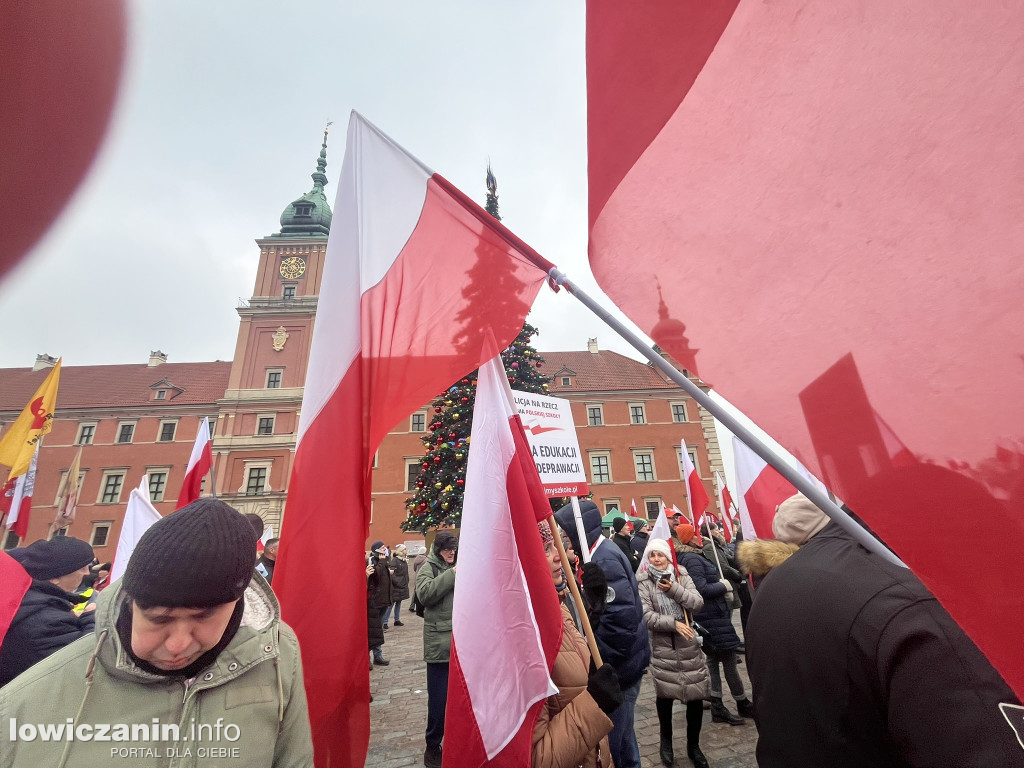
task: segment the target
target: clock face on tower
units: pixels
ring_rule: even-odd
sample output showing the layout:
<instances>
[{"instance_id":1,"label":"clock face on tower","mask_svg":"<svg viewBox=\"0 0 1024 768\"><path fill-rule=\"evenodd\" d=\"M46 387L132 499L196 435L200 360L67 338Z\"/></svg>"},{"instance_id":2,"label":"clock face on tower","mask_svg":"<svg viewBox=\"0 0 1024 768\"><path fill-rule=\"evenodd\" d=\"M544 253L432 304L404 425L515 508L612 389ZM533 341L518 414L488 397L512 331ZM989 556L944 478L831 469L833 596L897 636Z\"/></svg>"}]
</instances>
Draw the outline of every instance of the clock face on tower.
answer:
<instances>
[{"instance_id":1,"label":"clock face on tower","mask_svg":"<svg viewBox=\"0 0 1024 768\"><path fill-rule=\"evenodd\" d=\"M304 274L306 267L306 262L300 257L294 256L284 259L281 263L279 270L281 276L286 279L295 279L300 277Z\"/></svg>"}]
</instances>

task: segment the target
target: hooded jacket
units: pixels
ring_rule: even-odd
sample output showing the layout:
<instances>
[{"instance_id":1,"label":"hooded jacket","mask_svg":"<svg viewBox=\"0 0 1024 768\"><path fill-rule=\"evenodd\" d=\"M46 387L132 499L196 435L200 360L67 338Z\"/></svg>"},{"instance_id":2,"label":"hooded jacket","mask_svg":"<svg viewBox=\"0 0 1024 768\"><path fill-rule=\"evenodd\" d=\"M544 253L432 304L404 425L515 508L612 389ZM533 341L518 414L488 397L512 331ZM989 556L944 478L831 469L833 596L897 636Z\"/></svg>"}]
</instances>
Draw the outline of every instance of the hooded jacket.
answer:
<instances>
[{"instance_id":1,"label":"hooded jacket","mask_svg":"<svg viewBox=\"0 0 1024 768\"><path fill-rule=\"evenodd\" d=\"M410 597L409 584L409 566L407 558L403 557L396 553L392 557L390 566L393 572L391 575L391 597L393 602L397 603Z\"/></svg>"},{"instance_id":2,"label":"hooded jacket","mask_svg":"<svg viewBox=\"0 0 1024 768\"><path fill-rule=\"evenodd\" d=\"M550 677L560 691L549 697L539 715L533 731L532 768L559 768L566 766L593 768L599 764L609 766L611 762L607 735L612 729L613 722L599 707L587 690L590 653L586 642L577 630L568 610L562 603L563 630L560 647Z\"/></svg>"},{"instance_id":3,"label":"hooded jacket","mask_svg":"<svg viewBox=\"0 0 1024 768\"><path fill-rule=\"evenodd\" d=\"M71 594L48 581L34 580L25 594L0 647L0 686L5 685L26 670L56 651L86 635L94 631L94 613L90 612L77 616L71 611L75 606L88 600L88 596Z\"/></svg>"},{"instance_id":4,"label":"hooded jacket","mask_svg":"<svg viewBox=\"0 0 1024 768\"><path fill-rule=\"evenodd\" d=\"M748 622L747 657L758 728L757 764L763 768L913 768L925 766L1023 766L1024 752L1009 724L999 704L1018 704L1008 686L923 584L910 572L868 551L832 522L765 577L758 588Z\"/></svg>"},{"instance_id":5,"label":"hooded jacket","mask_svg":"<svg viewBox=\"0 0 1024 768\"><path fill-rule=\"evenodd\" d=\"M596 641L603 660L613 665L617 672L623 688L630 687L641 679L650 661L650 650L647 630L644 625L637 584L630 562L618 547L601 535L601 513L593 502L585 501L580 504L589 548L597 543L591 559L600 566L608 581L608 594L605 611L594 628ZM577 552L581 552L572 507L567 505L555 513L556 522L565 531Z\"/></svg>"},{"instance_id":6,"label":"hooded jacket","mask_svg":"<svg viewBox=\"0 0 1024 768\"><path fill-rule=\"evenodd\" d=\"M710 693L708 672L705 657L697 638L688 641L676 631L674 616L662 612L655 574L649 569L641 574L639 592L643 610L643 620L650 633L651 649L651 668L657 698L668 698L684 702L706 698ZM684 568L672 583L666 595L691 614L699 612L705 603Z\"/></svg>"},{"instance_id":7,"label":"hooded jacket","mask_svg":"<svg viewBox=\"0 0 1024 768\"><path fill-rule=\"evenodd\" d=\"M89 768L112 765L111 748L135 748L130 765L187 768L235 762L251 767L295 768L312 766L312 745L298 643L292 630L281 622L277 601L264 581L254 578L245 592L242 622L233 638L212 663L190 680L147 673L134 663L123 646L114 624L128 598L118 582L102 592L97 602L96 634L81 638L30 669L0 691L0 767L29 766L36 768ZM133 724L177 726L180 738L189 737L193 722L200 739L113 741L114 731L93 730L92 739L9 741L10 723L65 725L73 717L77 726ZM210 749L237 749L238 760L211 760ZM237 725L237 735L224 728L218 741L211 731L221 717L223 726Z\"/></svg>"},{"instance_id":8,"label":"hooded jacket","mask_svg":"<svg viewBox=\"0 0 1024 768\"><path fill-rule=\"evenodd\" d=\"M448 663L450 659L452 628L452 616L456 573L453 569L453 565L449 564L431 548L424 566L418 571L415 588L419 602L424 606L423 615L424 620L423 635L424 661L428 663Z\"/></svg>"}]
</instances>

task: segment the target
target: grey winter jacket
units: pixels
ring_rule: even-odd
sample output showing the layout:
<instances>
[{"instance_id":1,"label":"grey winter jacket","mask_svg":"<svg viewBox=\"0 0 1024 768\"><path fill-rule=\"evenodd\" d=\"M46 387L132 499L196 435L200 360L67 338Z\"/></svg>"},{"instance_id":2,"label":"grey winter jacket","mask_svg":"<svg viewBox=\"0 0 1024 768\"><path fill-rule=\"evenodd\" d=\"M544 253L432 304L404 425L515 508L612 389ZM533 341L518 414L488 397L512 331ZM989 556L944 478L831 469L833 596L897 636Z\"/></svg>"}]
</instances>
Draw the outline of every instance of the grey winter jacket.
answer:
<instances>
[{"instance_id":1,"label":"grey winter jacket","mask_svg":"<svg viewBox=\"0 0 1024 768\"><path fill-rule=\"evenodd\" d=\"M659 604L657 582L651 570L640 572L639 593L643 611L643 620L649 631L651 647L650 670L654 678L656 697L669 698L685 702L707 698L710 692L706 660L696 637L692 640L687 640L676 631L674 616L663 613ZM685 569L681 569L679 580L673 581L667 595L692 615L700 611L704 602Z\"/></svg>"},{"instance_id":2,"label":"grey winter jacket","mask_svg":"<svg viewBox=\"0 0 1024 768\"><path fill-rule=\"evenodd\" d=\"M455 581L456 574L452 566L446 562L431 548L424 566L418 571L415 588L418 600L424 607L423 647L424 651L424 661L428 663L449 663L452 631L452 617Z\"/></svg>"}]
</instances>

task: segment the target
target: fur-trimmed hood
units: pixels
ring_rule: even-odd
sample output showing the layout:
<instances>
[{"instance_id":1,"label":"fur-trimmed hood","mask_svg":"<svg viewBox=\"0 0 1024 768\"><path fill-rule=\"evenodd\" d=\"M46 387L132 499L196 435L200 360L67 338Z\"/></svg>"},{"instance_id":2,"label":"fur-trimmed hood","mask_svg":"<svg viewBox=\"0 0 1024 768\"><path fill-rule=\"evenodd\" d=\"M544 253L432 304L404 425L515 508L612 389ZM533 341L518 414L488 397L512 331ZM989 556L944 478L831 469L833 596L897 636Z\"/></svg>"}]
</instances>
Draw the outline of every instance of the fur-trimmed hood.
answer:
<instances>
[{"instance_id":1,"label":"fur-trimmed hood","mask_svg":"<svg viewBox=\"0 0 1024 768\"><path fill-rule=\"evenodd\" d=\"M752 541L743 541L738 544L737 551L737 559L743 572L751 574L756 577L762 577L774 568L783 563L799 549L797 545L781 541L768 539L757 539Z\"/></svg>"}]
</instances>

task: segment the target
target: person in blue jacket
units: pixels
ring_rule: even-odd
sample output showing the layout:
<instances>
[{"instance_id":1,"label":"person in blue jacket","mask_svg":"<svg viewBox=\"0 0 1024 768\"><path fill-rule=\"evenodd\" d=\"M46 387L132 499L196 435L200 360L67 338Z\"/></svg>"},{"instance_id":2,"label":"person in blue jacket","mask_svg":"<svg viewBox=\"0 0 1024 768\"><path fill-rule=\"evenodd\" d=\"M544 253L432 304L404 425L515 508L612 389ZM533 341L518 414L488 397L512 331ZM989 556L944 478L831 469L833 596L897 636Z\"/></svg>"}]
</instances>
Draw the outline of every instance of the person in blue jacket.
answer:
<instances>
[{"instance_id":1,"label":"person in blue jacket","mask_svg":"<svg viewBox=\"0 0 1024 768\"><path fill-rule=\"evenodd\" d=\"M615 766L619 768L640 768L640 754L634 730L634 710L642 679L650 661L650 649L647 629L642 620L643 612L638 593L638 587L630 562L619 548L601 534L601 512L593 502L584 501L580 504L587 542L580 544L571 505L561 508L555 515L556 522L567 534L575 550L582 555L583 547L591 551L591 561L599 566L607 582L605 610L597 618L594 626L595 638L603 661L613 665L618 674L624 698L623 704L609 715L614 725L609 737L610 752ZM587 590L587 574L585 569L582 586Z\"/></svg>"}]
</instances>

